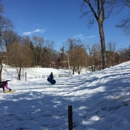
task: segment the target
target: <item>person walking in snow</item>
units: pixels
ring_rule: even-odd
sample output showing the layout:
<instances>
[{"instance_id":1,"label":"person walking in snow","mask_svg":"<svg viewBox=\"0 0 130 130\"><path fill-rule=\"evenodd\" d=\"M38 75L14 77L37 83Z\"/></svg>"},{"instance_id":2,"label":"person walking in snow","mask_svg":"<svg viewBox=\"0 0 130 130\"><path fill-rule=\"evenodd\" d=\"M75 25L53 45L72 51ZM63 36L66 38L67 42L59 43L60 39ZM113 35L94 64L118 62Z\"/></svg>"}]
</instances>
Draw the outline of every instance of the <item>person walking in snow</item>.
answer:
<instances>
[{"instance_id":1,"label":"person walking in snow","mask_svg":"<svg viewBox=\"0 0 130 130\"><path fill-rule=\"evenodd\" d=\"M8 91L9 93L11 90L8 86L8 81L9 81L11 80L8 80L0 82L0 88L2 88L4 93Z\"/></svg>"}]
</instances>

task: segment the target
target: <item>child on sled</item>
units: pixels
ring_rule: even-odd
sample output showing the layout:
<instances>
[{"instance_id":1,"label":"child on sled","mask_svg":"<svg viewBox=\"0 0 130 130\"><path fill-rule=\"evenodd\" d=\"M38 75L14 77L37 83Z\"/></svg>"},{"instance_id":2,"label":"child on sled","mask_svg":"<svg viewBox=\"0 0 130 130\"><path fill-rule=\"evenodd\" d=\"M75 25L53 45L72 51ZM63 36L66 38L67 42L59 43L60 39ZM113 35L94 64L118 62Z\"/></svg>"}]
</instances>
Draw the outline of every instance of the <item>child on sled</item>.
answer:
<instances>
[{"instance_id":1,"label":"child on sled","mask_svg":"<svg viewBox=\"0 0 130 130\"><path fill-rule=\"evenodd\" d=\"M12 91L11 90L8 86L8 81L9 81L11 80L7 80L5 81L0 82L0 88L2 88L4 93Z\"/></svg>"}]
</instances>

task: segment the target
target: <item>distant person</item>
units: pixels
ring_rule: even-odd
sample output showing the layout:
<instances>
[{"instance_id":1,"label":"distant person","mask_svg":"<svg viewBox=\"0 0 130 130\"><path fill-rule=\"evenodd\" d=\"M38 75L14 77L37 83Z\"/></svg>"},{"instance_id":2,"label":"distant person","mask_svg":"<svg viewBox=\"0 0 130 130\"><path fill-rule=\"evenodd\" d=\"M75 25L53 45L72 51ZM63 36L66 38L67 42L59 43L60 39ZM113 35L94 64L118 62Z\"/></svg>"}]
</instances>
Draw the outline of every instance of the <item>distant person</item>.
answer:
<instances>
[{"instance_id":1,"label":"distant person","mask_svg":"<svg viewBox=\"0 0 130 130\"><path fill-rule=\"evenodd\" d=\"M4 93L12 91L11 90L8 86L8 81L9 81L11 80L7 80L5 81L0 82L0 88L2 88Z\"/></svg>"},{"instance_id":2,"label":"distant person","mask_svg":"<svg viewBox=\"0 0 130 130\"><path fill-rule=\"evenodd\" d=\"M51 83L51 84L55 84L56 82L54 79L53 72L51 72L51 73L47 79L47 81Z\"/></svg>"},{"instance_id":3,"label":"distant person","mask_svg":"<svg viewBox=\"0 0 130 130\"><path fill-rule=\"evenodd\" d=\"M53 79L54 78L53 73L52 71L51 74L50 73L49 78Z\"/></svg>"}]
</instances>

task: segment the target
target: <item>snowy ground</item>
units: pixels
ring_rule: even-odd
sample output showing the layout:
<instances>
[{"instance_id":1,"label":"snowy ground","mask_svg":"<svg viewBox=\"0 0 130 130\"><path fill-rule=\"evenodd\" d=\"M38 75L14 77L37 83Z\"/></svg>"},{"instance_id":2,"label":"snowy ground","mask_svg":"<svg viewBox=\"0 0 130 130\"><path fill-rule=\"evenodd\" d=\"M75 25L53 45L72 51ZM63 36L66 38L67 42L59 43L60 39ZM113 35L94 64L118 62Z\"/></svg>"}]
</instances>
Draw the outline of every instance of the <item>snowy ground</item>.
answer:
<instances>
[{"instance_id":1,"label":"snowy ground","mask_svg":"<svg viewBox=\"0 0 130 130\"><path fill-rule=\"evenodd\" d=\"M17 91L13 94L9 93L9 94L2 93L2 88L0 91L0 130L68 130L68 106L72 104L73 110L73 130L130 130L130 62L126 62L117 66L97 72L82 74L70 77L55 77L56 81L57 81L55 85L51 85L47 82L46 78L39 78L26 81L28 82L23 81L11 80L9 83L9 87ZM8 68L7 72L12 72Z\"/></svg>"}]
</instances>

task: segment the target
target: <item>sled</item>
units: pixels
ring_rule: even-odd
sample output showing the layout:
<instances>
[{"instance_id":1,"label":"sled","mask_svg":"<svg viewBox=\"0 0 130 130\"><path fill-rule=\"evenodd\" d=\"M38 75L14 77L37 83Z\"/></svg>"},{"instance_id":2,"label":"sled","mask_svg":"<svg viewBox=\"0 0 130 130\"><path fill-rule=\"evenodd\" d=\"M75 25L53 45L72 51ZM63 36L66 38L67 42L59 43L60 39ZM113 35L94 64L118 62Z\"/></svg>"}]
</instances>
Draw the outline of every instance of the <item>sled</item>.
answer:
<instances>
[{"instance_id":1,"label":"sled","mask_svg":"<svg viewBox=\"0 0 130 130\"><path fill-rule=\"evenodd\" d=\"M49 78L47 78L47 81L51 83L51 84L55 84L57 82L53 79Z\"/></svg>"},{"instance_id":2,"label":"sled","mask_svg":"<svg viewBox=\"0 0 130 130\"><path fill-rule=\"evenodd\" d=\"M10 90L12 91L6 90L2 93L14 93L16 91L14 90Z\"/></svg>"}]
</instances>

